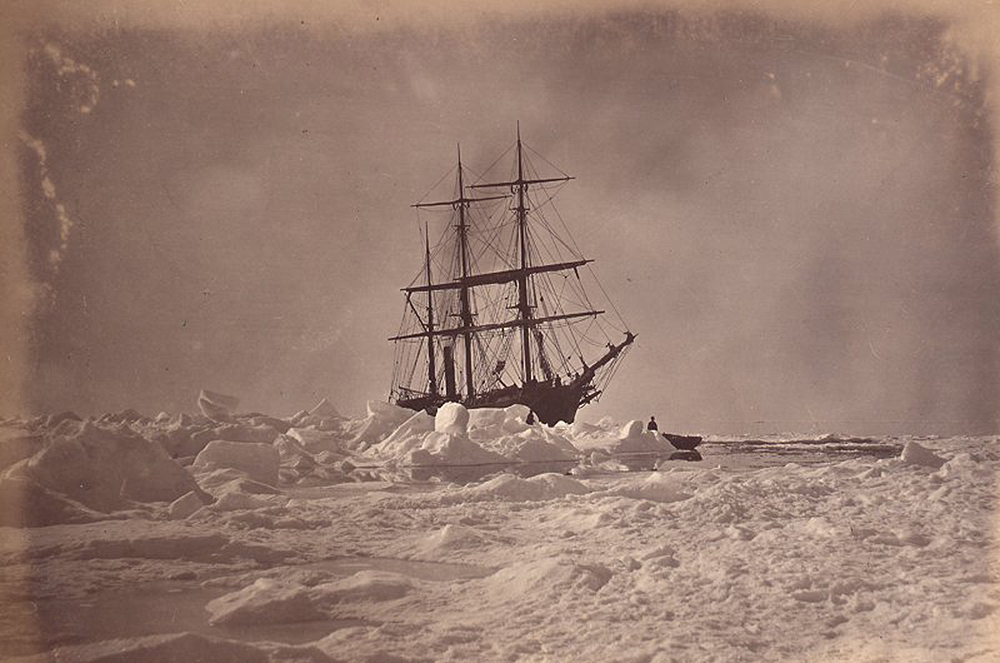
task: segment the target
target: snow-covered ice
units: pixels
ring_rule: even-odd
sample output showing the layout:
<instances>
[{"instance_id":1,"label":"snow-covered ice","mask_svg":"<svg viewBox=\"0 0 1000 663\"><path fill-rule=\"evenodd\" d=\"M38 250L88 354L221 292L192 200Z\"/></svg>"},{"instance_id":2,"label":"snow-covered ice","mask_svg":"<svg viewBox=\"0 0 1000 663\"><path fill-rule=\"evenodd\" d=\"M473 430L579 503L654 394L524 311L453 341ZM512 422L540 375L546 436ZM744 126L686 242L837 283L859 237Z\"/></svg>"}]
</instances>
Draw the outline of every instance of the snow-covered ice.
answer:
<instances>
[{"instance_id":1,"label":"snow-covered ice","mask_svg":"<svg viewBox=\"0 0 1000 663\"><path fill-rule=\"evenodd\" d=\"M278 482L280 456L278 451L273 445L253 442L236 442L217 440L209 443L198 455L193 462L193 467L199 469L221 467L233 468L246 474L250 479L275 486Z\"/></svg>"},{"instance_id":2,"label":"snow-covered ice","mask_svg":"<svg viewBox=\"0 0 1000 663\"><path fill-rule=\"evenodd\" d=\"M706 439L699 462L669 461L671 447L637 421L545 426L527 423L526 408L466 411L458 405L442 408L436 417L373 403L361 417L344 416L327 400L287 418L238 414L237 399L203 391L199 415L116 413L84 420L71 413L0 423L0 495L6 507L0 534L0 596L8 608L0 618L0 645L4 660L45 661L808 661L1000 661L995 534L1000 438L849 438L845 436ZM437 473L432 480L414 481L417 471Z\"/></svg>"}]
</instances>

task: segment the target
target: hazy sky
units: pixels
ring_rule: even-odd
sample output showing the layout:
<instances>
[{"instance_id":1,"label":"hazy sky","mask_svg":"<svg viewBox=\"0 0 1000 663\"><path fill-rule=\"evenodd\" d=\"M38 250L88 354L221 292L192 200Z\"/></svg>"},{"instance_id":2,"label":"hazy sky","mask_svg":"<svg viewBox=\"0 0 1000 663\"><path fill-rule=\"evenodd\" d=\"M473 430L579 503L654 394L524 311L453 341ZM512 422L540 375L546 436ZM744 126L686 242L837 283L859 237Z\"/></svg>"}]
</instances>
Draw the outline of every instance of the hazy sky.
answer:
<instances>
[{"instance_id":1,"label":"hazy sky","mask_svg":"<svg viewBox=\"0 0 1000 663\"><path fill-rule=\"evenodd\" d=\"M994 215L993 127L984 100L989 72L948 45L948 22L904 13L840 28L755 14L698 14L639 10L614 14L518 16L433 29L425 24L361 31L289 17L268 27L39 29L28 32L18 162L30 269L38 297L29 328L29 403L34 410L192 410L199 388L236 394L246 409L287 415L326 396L346 413L361 413L366 399L385 399L392 370L392 344L404 303L400 291L420 266L421 246L412 204L452 165L457 141L469 166L481 170L512 143L517 119L528 144L577 179L560 193L558 208L638 341L603 400L581 411L584 419L658 417L662 427L705 432L791 430L983 432L997 430L1000 273Z\"/></svg>"}]
</instances>

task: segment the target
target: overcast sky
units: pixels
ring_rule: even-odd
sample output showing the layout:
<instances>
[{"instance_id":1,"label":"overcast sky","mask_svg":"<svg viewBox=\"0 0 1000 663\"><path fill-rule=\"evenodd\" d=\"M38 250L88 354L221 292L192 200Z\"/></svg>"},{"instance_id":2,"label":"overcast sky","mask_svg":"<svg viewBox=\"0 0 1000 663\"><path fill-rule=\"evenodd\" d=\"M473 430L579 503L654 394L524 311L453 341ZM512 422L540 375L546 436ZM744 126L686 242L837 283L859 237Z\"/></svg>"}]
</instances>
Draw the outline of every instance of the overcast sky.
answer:
<instances>
[{"instance_id":1,"label":"overcast sky","mask_svg":"<svg viewBox=\"0 0 1000 663\"><path fill-rule=\"evenodd\" d=\"M949 22L905 13L842 27L756 15L631 11L612 14L511 16L448 27L395 25L363 31L289 17L265 26L201 29L106 26L106 30L38 29L28 33L18 162L30 271L38 298L29 329L28 387L32 409L95 412L133 407L145 412L192 410L201 387L238 395L245 409L287 415L326 396L347 414L363 413L365 400L386 398L392 369L392 344L404 303L399 291L420 267L421 245L412 204L452 165L457 141L469 166L481 171L511 144L518 119L527 143L576 179L559 194L560 212L638 341L602 401L581 411L584 419L657 417L663 428L711 433L836 430L854 433L996 431L999 387L997 346L1000 284L994 216L992 121L984 102L987 71L947 43Z\"/></svg>"}]
</instances>

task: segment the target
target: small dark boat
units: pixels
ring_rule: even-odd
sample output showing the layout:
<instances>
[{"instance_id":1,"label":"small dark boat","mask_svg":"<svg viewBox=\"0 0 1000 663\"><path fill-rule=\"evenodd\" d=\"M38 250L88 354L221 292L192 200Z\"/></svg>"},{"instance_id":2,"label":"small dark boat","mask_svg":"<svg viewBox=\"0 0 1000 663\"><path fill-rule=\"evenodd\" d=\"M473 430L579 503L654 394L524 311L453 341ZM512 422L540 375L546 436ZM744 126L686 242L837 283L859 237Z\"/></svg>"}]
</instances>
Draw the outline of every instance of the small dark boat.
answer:
<instances>
[{"instance_id":1,"label":"small dark boat","mask_svg":"<svg viewBox=\"0 0 1000 663\"><path fill-rule=\"evenodd\" d=\"M679 450L688 451L692 451L698 447L702 441L702 436L687 436L668 433L662 433L663 437L668 440L672 446Z\"/></svg>"}]
</instances>

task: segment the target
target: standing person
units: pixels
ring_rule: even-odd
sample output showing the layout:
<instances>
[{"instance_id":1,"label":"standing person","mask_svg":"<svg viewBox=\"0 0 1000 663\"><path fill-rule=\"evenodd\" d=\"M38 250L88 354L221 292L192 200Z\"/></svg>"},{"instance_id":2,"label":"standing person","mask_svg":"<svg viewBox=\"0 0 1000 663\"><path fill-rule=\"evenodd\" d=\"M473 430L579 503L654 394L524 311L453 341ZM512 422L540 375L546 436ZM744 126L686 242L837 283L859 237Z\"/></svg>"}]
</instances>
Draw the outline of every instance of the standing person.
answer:
<instances>
[{"instance_id":1,"label":"standing person","mask_svg":"<svg viewBox=\"0 0 1000 663\"><path fill-rule=\"evenodd\" d=\"M654 431L654 432L658 431L658 426L655 420L655 416L651 416L649 421L647 425L647 430L650 431Z\"/></svg>"}]
</instances>

